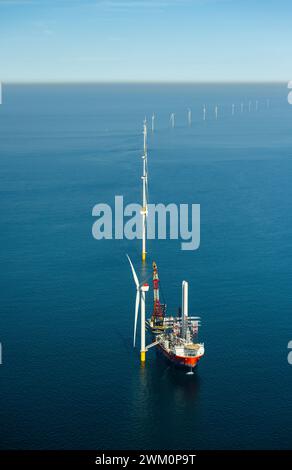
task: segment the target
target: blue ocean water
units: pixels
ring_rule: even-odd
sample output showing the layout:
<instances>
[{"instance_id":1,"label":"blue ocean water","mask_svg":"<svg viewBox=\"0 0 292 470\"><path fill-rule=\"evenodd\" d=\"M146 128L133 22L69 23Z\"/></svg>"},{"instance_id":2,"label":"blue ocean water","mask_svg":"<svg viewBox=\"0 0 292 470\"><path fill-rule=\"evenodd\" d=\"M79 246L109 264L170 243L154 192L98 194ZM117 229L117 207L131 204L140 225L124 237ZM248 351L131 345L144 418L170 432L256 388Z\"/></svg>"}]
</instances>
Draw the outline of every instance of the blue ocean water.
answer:
<instances>
[{"instance_id":1,"label":"blue ocean water","mask_svg":"<svg viewBox=\"0 0 292 470\"><path fill-rule=\"evenodd\" d=\"M3 362L1 366L0 447L12 449L216 449L290 448L292 440L292 368L287 361L287 345L292 336L292 107L288 105L286 84L208 85L7 85L3 87L3 103L0 108L1 274L0 340L2 344ZM95 241L92 236L92 207L99 202L113 204L115 195L124 195L125 202L139 202L143 119L156 113L156 131L149 136L149 193L151 202L199 203L201 207L201 245L197 251L180 251L180 240L150 241L147 268L141 266L139 241L117 240ZM125 252L130 254L140 276L151 272L151 260L157 261L164 294L171 313L176 311L180 301L181 280L186 279L190 285L190 311L202 317L201 340L205 342L206 354L193 377L172 368L151 350L145 368L140 367L138 350L132 348L135 290ZM192 107L193 127L187 127L187 107ZM176 112L176 129L169 129L169 115ZM207 105L207 121L202 120L202 104ZM152 297L149 293L146 310L151 313ZM214 104L219 105L219 119L214 119ZM236 103L235 115L231 116L231 104ZM239 112L240 102L244 102L244 113ZM259 110L255 111L255 100L259 100ZM248 112L249 99L253 108Z\"/></svg>"}]
</instances>

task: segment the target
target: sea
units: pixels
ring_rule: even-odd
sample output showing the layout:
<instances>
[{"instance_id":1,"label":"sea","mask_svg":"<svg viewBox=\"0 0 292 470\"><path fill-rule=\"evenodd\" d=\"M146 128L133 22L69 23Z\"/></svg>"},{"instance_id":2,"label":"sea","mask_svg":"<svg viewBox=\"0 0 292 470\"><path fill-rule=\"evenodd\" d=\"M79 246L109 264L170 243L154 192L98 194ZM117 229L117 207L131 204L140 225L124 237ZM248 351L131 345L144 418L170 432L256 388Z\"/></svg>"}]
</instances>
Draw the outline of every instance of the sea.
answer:
<instances>
[{"instance_id":1,"label":"sea","mask_svg":"<svg viewBox=\"0 0 292 470\"><path fill-rule=\"evenodd\" d=\"M3 84L0 112L0 169L1 215L0 330L1 354L0 377L0 449L136 449L198 450L205 449L287 449L292 444L292 367L288 361L288 344L292 337L292 109L287 100L288 91L286 83L208 84ZM193 376L175 368L150 348L144 368L139 362L139 336L133 349L134 308L136 291L126 254L130 255L140 280L151 279L152 260L158 265L162 296L167 305L169 315L175 315L180 305L182 280L189 281L189 314L201 316L200 340L205 343L205 354ZM115 196L123 195L125 203L140 203L143 142L143 121L146 116L149 123L148 147L149 203L200 204L200 247L194 251L181 250L181 239L148 240L146 265L141 263L141 240L113 239L96 240L92 235L92 208L99 203L109 204L114 209ZM153 290L146 294L147 317L152 316ZM151 114L155 112L155 130L151 131ZM175 113L175 128L170 125L170 113ZM192 109L192 125L188 124L188 108ZM202 116L206 105L206 121ZM214 115L218 105L218 120Z\"/></svg>"}]
</instances>

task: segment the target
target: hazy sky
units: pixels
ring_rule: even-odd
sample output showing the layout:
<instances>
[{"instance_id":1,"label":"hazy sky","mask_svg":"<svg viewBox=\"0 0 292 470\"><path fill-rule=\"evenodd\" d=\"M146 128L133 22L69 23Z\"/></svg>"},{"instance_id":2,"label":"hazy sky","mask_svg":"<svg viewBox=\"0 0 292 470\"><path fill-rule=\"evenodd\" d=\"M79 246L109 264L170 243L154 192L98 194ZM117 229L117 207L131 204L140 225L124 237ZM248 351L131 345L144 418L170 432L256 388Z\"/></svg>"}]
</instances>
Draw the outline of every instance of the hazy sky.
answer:
<instances>
[{"instance_id":1,"label":"hazy sky","mask_svg":"<svg viewBox=\"0 0 292 470\"><path fill-rule=\"evenodd\" d=\"M0 81L85 81L115 81L124 80L153 81L280 80L287 81L292 78L292 0L107 0L0 0Z\"/></svg>"}]
</instances>

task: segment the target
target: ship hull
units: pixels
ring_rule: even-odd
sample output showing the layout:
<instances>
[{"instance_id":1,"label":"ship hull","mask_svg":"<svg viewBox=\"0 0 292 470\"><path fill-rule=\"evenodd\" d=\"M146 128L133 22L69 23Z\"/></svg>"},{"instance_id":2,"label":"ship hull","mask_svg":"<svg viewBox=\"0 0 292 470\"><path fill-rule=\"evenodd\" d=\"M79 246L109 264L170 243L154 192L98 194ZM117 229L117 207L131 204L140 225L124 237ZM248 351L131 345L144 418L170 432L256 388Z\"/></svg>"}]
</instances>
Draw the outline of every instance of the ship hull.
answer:
<instances>
[{"instance_id":1,"label":"ship hull","mask_svg":"<svg viewBox=\"0 0 292 470\"><path fill-rule=\"evenodd\" d=\"M196 367L199 361L202 356L191 357L179 356L165 350L162 345L158 344L157 347L157 351L159 351L165 358L176 366L181 368L188 369L192 369Z\"/></svg>"}]
</instances>

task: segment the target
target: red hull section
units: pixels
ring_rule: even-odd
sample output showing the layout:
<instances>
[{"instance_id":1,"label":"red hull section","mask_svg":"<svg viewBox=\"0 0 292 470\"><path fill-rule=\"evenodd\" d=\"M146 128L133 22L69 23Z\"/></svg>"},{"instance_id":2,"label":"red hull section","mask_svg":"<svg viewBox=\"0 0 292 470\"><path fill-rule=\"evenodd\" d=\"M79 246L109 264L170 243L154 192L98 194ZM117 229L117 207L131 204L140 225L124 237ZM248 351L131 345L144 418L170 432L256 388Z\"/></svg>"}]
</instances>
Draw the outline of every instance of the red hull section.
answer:
<instances>
[{"instance_id":1,"label":"red hull section","mask_svg":"<svg viewBox=\"0 0 292 470\"><path fill-rule=\"evenodd\" d=\"M167 352L162 346L158 344L158 346L157 346L162 354L169 360L176 365L182 367L193 368L195 367L202 356L194 357L183 357Z\"/></svg>"}]
</instances>

